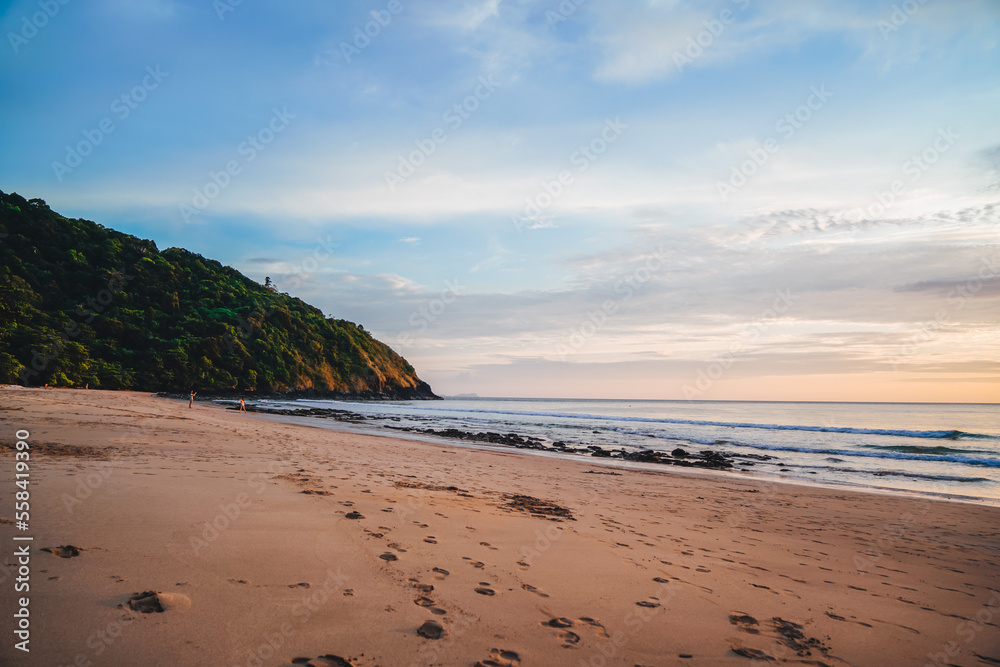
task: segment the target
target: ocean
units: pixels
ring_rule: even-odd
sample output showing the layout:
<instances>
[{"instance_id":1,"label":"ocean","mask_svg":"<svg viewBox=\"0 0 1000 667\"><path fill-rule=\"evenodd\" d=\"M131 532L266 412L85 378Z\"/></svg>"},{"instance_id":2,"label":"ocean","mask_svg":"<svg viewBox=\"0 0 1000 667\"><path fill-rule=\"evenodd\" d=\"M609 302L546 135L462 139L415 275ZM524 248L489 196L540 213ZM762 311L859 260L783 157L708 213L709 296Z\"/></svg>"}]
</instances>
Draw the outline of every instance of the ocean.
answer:
<instances>
[{"instance_id":1,"label":"ocean","mask_svg":"<svg viewBox=\"0 0 1000 667\"><path fill-rule=\"evenodd\" d=\"M261 408L297 409L320 408L346 410L366 416L361 422L348 424L327 419L301 417L330 428L426 439L419 431L453 429L474 432L514 433L539 439L545 446L558 441L580 449L590 446L633 452L652 449L669 452L678 447L690 452L711 450L735 455L736 471L718 473L877 490L940 495L993 503L1000 501L1000 404L842 403L796 402L611 400L480 398L452 398L439 401L380 402L308 400L258 402ZM600 458L587 458L596 465L625 465L664 468L662 464L640 464ZM556 456L580 457L585 455L552 453Z\"/></svg>"}]
</instances>

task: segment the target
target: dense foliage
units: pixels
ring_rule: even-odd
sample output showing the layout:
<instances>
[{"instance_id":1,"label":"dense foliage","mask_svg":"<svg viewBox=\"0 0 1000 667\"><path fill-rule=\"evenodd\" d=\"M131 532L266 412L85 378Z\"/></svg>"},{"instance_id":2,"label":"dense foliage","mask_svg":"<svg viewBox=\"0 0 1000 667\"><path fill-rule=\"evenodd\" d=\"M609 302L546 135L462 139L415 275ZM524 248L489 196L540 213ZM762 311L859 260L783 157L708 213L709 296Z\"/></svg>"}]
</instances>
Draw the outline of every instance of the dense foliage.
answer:
<instances>
[{"instance_id":1,"label":"dense foliage","mask_svg":"<svg viewBox=\"0 0 1000 667\"><path fill-rule=\"evenodd\" d=\"M430 387L418 379L411 364L352 322L324 317L319 310L299 300L256 283L230 267L179 248L159 251L154 243L80 219L67 219L50 210L43 200L0 193L0 382L24 384L158 391L252 392L269 393L296 390L401 397L432 397Z\"/></svg>"}]
</instances>

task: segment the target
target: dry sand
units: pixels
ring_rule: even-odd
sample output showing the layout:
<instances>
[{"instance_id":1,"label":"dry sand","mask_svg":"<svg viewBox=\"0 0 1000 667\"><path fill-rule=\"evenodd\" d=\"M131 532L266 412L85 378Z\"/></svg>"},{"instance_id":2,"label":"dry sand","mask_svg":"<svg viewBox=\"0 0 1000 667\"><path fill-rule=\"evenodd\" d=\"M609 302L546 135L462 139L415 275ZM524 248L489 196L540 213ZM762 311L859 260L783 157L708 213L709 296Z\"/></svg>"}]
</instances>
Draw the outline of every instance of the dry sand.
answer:
<instances>
[{"instance_id":1,"label":"dry sand","mask_svg":"<svg viewBox=\"0 0 1000 667\"><path fill-rule=\"evenodd\" d=\"M742 665L771 663L822 665L999 665L1000 657L1000 510L994 507L760 482L733 474L618 470L591 463L334 432L134 393L0 389L2 444L11 448L18 428L30 431L30 529L18 532L14 520L13 450L0 453L0 530L3 536L0 664L31 665L436 665ZM30 553L30 654L14 649L16 563L14 535L33 535Z\"/></svg>"}]
</instances>

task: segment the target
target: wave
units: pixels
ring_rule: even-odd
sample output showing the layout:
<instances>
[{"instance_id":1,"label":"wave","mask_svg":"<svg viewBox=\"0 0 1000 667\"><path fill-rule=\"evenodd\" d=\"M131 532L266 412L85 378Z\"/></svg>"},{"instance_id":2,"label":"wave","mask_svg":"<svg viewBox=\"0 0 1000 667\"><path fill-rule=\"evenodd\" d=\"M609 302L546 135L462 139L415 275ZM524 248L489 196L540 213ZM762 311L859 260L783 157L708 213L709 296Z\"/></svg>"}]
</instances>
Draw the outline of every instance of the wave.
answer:
<instances>
[{"instance_id":1,"label":"wave","mask_svg":"<svg viewBox=\"0 0 1000 667\"><path fill-rule=\"evenodd\" d=\"M958 475L936 474L929 474L910 472L905 472L890 470L866 470L862 469L833 466L801 466L813 469L826 470L832 471L838 473L851 473L881 477L887 476L929 480L938 481L947 481L961 483L980 483L994 481L986 477L971 477Z\"/></svg>"},{"instance_id":2,"label":"wave","mask_svg":"<svg viewBox=\"0 0 1000 667\"><path fill-rule=\"evenodd\" d=\"M667 434L624 429L616 429L619 433L646 436L664 440L681 441L704 446L727 446L772 451L783 451L832 456L830 455L869 458L878 458L904 460L953 462L990 467L1000 467L1000 458L985 458L966 455L970 452L963 450L950 450L953 454L944 454L913 451L890 451L891 448L880 448L880 452L867 449L818 448L792 445L773 445L721 440L712 440L693 438L683 438Z\"/></svg>"},{"instance_id":3,"label":"wave","mask_svg":"<svg viewBox=\"0 0 1000 667\"><path fill-rule=\"evenodd\" d=\"M879 451L832 448L814 448L799 446L754 444L739 442L725 443L704 441L695 439L682 439L697 444L705 445L716 444L731 444L732 446L769 451L785 451L821 455L923 461L948 462L987 467L1000 467L1000 458L991 458L952 454L938 454L888 451L888 450ZM631 433L638 435L643 435L670 440L682 440L673 436L636 432Z\"/></svg>"},{"instance_id":4,"label":"wave","mask_svg":"<svg viewBox=\"0 0 1000 667\"><path fill-rule=\"evenodd\" d=\"M954 440L973 439L1000 440L1000 435L971 433L958 430L927 430L881 429L850 427L817 426L786 424L768 424L682 419L615 416L579 413L483 409L469 408L439 408L428 406L405 405L406 410L445 413L460 413L532 416L567 419L583 419L601 421L671 424L771 430L893 436L926 439L943 439ZM336 403L344 405L371 405L367 404L337 401L322 401L326 403Z\"/></svg>"},{"instance_id":5,"label":"wave","mask_svg":"<svg viewBox=\"0 0 1000 667\"><path fill-rule=\"evenodd\" d=\"M868 449L909 453L944 454L992 454L997 452L989 450L956 448L945 446L898 445L876 445L866 444L859 447Z\"/></svg>"},{"instance_id":6,"label":"wave","mask_svg":"<svg viewBox=\"0 0 1000 667\"><path fill-rule=\"evenodd\" d=\"M918 479L924 479L938 481L948 481L960 483L979 483L992 481L991 479L983 477L971 477L954 475L910 473L906 472L880 470L870 473L876 476L891 476Z\"/></svg>"}]
</instances>

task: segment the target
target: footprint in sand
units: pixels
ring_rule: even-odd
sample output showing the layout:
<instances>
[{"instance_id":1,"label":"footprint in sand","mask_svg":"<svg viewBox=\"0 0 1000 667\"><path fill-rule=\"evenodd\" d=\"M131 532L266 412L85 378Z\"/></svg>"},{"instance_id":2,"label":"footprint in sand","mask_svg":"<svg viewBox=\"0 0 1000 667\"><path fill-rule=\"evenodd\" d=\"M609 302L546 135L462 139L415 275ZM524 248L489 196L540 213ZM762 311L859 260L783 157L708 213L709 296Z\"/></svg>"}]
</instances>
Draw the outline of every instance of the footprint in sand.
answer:
<instances>
[{"instance_id":1,"label":"footprint in sand","mask_svg":"<svg viewBox=\"0 0 1000 667\"><path fill-rule=\"evenodd\" d=\"M389 552L385 552L378 557L386 561L397 561L398 559L396 555Z\"/></svg>"},{"instance_id":2,"label":"footprint in sand","mask_svg":"<svg viewBox=\"0 0 1000 667\"><path fill-rule=\"evenodd\" d=\"M563 647L566 648L574 648L580 641L580 636L569 630L558 633L559 638L564 642Z\"/></svg>"},{"instance_id":3,"label":"footprint in sand","mask_svg":"<svg viewBox=\"0 0 1000 667\"><path fill-rule=\"evenodd\" d=\"M43 548L41 551L50 553L58 556L62 558L70 558L79 556L82 549L72 545L66 545L62 546Z\"/></svg>"},{"instance_id":4,"label":"footprint in sand","mask_svg":"<svg viewBox=\"0 0 1000 667\"><path fill-rule=\"evenodd\" d=\"M759 634L757 619L747 614L739 612L730 615L729 618L730 623L737 626L740 631L752 634Z\"/></svg>"},{"instance_id":5,"label":"footprint in sand","mask_svg":"<svg viewBox=\"0 0 1000 667\"><path fill-rule=\"evenodd\" d=\"M595 636L606 638L611 638L604 625L592 618L588 617L581 617L577 620L593 627Z\"/></svg>"},{"instance_id":6,"label":"footprint in sand","mask_svg":"<svg viewBox=\"0 0 1000 667\"><path fill-rule=\"evenodd\" d=\"M437 544L437 540L433 536L429 536L423 540L426 543L433 544Z\"/></svg>"},{"instance_id":7,"label":"footprint in sand","mask_svg":"<svg viewBox=\"0 0 1000 667\"><path fill-rule=\"evenodd\" d=\"M365 518L363 515L356 511L352 511L344 515L346 519L357 520Z\"/></svg>"},{"instance_id":8,"label":"footprint in sand","mask_svg":"<svg viewBox=\"0 0 1000 667\"><path fill-rule=\"evenodd\" d=\"M475 588L475 592L482 595L491 596L495 596L495 591L487 586L482 585Z\"/></svg>"},{"instance_id":9,"label":"footprint in sand","mask_svg":"<svg viewBox=\"0 0 1000 667\"><path fill-rule=\"evenodd\" d=\"M417 605L425 608L432 613L436 615L445 615L447 611L434 605L436 604L432 599L422 596L415 599L414 602Z\"/></svg>"},{"instance_id":10,"label":"footprint in sand","mask_svg":"<svg viewBox=\"0 0 1000 667\"><path fill-rule=\"evenodd\" d=\"M463 557L462 556L463 560L469 561L469 564L476 568L480 569L484 568L484 562L476 561L468 557Z\"/></svg>"},{"instance_id":11,"label":"footprint in sand","mask_svg":"<svg viewBox=\"0 0 1000 667\"><path fill-rule=\"evenodd\" d=\"M290 664L297 665L306 665L310 667L354 667L354 663L346 659L336 655L331 654L327 654L314 659L305 657L297 657L292 660Z\"/></svg>"},{"instance_id":12,"label":"footprint in sand","mask_svg":"<svg viewBox=\"0 0 1000 667\"><path fill-rule=\"evenodd\" d=\"M773 661L776 659L761 650L733 645L731 645L732 652L740 656L758 660Z\"/></svg>"},{"instance_id":13,"label":"footprint in sand","mask_svg":"<svg viewBox=\"0 0 1000 667\"><path fill-rule=\"evenodd\" d=\"M434 586L430 584L422 584L419 580L411 577L408 581L410 582L411 586L419 590L424 593L428 593L434 591Z\"/></svg>"},{"instance_id":14,"label":"footprint in sand","mask_svg":"<svg viewBox=\"0 0 1000 667\"><path fill-rule=\"evenodd\" d=\"M191 606L191 600L186 595L171 593L164 593L152 590L133 594L127 602L129 608L140 613L159 613Z\"/></svg>"},{"instance_id":15,"label":"footprint in sand","mask_svg":"<svg viewBox=\"0 0 1000 667\"><path fill-rule=\"evenodd\" d=\"M417 633L421 636L430 639L437 640L447 635L447 631L445 629L439 622L432 620L427 620L417 629Z\"/></svg>"},{"instance_id":16,"label":"footprint in sand","mask_svg":"<svg viewBox=\"0 0 1000 667\"><path fill-rule=\"evenodd\" d=\"M480 542L479 544L482 546L489 548L491 550L498 550L497 548L492 546L490 543L486 542Z\"/></svg>"},{"instance_id":17,"label":"footprint in sand","mask_svg":"<svg viewBox=\"0 0 1000 667\"><path fill-rule=\"evenodd\" d=\"M450 572L442 568L434 567L432 571L435 573L434 578L437 580L442 580L446 577L449 576Z\"/></svg>"},{"instance_id":18,"label":"footprint in sand","mask_svg":"<svg viewBox=\"0 0 1000 667\"><path fill-rule=\"evenodd\" d=\"M520 667L521 663L519 654L513 651L498 649L495 648L490 650L490 658L476 663L475 667Z\"/></svg>"},{"instance_id":19,"label":"footprint in sand","mask_svg":"<svg viewBox=\"0 0 1000 667\"><path fill-rule=\"evenodd\" d=\"M522 589L536 594L543 598L547 598L550 596L544 592L540 589L529 584L522 584Z\"/></svg>"},{"instance_id":20,"label":"footprint in sand","mask_svg":"<svg viewBox=\"0 0 1000 667\"><path fill-rule=\"evenodd\" d=\"M560 630L555 634L563 643L563 648L574 648L580 641L580 636L574 632L567 629L574 626L575 622L569 618L561 617L557 617L541 623L542 626L553 628ZM604 627L597 624L602 630ZM592 619L587 620L592 622Z\"/></svg>"}]
</instances>

